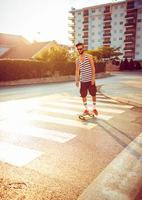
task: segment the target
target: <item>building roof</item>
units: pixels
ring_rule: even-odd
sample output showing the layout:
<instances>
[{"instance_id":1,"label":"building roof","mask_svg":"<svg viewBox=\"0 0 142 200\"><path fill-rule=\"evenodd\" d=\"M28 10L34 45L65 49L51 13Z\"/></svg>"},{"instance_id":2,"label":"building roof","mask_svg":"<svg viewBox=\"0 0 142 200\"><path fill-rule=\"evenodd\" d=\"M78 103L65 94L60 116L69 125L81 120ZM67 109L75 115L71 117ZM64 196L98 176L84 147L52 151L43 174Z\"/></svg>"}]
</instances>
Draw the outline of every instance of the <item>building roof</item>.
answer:
<instances>
[{"instance_id":1,"label":"building roof","mask_svg":"<svg viewBox=\"0 0 142 200\"><path fill-rule=\"evenodd\" d=\"M3 47L11 47L27 44L31 43L23 37L24 36L10 34L0 33L0 46Z\"/></svg>"},{"instance_id":2,"label":"building roof","mask_svg":"<svg viewBox=\"0 0 142 200\"><path fill-rule=\"evenodd\" d=\"M20 59L25 59L32 58L32 56L42 49L48 42L35 42L31 44L23 44L15 47L11 47L8 51L1 55L0 58L5 58Z\"/></svg>"},{"instance_id":3,"label":"building roof","mask_svg":"<svg viewBox=\"0 0 142 200\"><path fill-rule=\"evenodd\" d=\"M123 3L126 3L126 0L120 0L122 1L114 2L106 3L93 5L91 6L84 7L79 9L71 8L73 9L69 11L73 12L76 12L81 11L87 9L95 8L100 7L111 5L115 5Z\"/></svg>"}]
</instances>

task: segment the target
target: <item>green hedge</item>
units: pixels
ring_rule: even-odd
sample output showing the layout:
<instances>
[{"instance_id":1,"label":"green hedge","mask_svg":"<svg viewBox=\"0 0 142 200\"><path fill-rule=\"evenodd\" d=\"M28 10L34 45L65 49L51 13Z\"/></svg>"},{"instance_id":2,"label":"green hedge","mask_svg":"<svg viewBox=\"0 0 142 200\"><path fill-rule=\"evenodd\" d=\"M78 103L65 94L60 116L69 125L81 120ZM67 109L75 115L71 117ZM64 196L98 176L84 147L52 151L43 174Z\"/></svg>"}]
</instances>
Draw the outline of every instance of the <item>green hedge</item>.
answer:
<instances>
[{"instance_id":1,"label":"green hedge","mask_svg":"<svg viewBox=\"0 0 142 200\"><path fill-rule=\"evenodd\" d=\"M106 66L105 62L97 62L99 63L95 63L96 69L96 73L105 72L106 70Z\"/></svg>"},{"instance_id":2,"label":"green hedge","mask_svg":"<svg viewBox=\"0 0 142 200\"><path fill-rule=\"evenodd\" d=\"M56 64L56 66L53 64L45 62L32 60L27 60L5 59L1 59L0 62L0 81L6 81L24 79L39 78L43 77L47 77L52 76L58 71L60 75L74 75L75 73L75 62L68 62L61 66ZM96 73L97 73L105 71L105 67L104 63L97 63L96 66Z\"/></svg>"}]
</instances>

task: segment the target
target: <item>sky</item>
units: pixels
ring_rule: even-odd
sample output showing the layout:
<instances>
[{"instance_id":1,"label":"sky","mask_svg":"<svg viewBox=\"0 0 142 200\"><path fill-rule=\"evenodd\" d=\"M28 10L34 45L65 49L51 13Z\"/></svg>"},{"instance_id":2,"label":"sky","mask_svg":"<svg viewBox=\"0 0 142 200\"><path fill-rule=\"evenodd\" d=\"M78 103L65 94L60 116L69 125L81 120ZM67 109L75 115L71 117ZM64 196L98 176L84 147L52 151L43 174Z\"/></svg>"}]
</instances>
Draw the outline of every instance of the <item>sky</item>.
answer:
<instances>
[{"instance_id":1,"label":"sky","mask_svg":"<svg viewBox=\"0 0 142 200\"><path fill-rule=\"evenodd\" d=\"M118 0L0 0L0 33L6 33L11 34L22 35L31 42L35 41L50 41L54 40L61 44L65 44L69 45L68 36L69 38L68 29L68 13L71 7L78 9L85 7L90 6L117 1Z\"/></svg>"}]
</instances>

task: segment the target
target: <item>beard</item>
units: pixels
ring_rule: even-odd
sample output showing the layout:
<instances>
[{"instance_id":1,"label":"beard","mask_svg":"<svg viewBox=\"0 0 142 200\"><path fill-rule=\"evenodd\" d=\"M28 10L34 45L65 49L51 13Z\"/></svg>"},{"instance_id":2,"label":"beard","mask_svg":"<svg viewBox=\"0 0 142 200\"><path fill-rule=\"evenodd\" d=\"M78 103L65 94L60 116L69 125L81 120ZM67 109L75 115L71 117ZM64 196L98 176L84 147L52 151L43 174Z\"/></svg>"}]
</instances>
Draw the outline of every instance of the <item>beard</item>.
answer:
<instances>
[{"instance_id":1,"label":"beard","mask_svg":"<svg viewBox=\"0 0 142 200\"><path fill-rule=\"evenodd\" d=\"M85 52L83 51L79 52L79 54L81 55Z\"/></svg>"}]
</instances>

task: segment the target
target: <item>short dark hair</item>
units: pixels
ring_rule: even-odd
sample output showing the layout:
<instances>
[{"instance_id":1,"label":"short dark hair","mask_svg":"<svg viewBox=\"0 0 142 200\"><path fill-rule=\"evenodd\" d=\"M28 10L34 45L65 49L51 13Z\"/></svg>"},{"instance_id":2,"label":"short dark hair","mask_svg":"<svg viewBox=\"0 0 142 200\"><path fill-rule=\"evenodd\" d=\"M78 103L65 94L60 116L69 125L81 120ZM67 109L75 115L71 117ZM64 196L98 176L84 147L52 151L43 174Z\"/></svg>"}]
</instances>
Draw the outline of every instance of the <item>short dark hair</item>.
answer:
<instances>
[{"instance_id":1,"label":"short dark hair","mask_svg":"<svg viewBox=\"0 0 142 200\"><path fill-rule=\"evenodd\" d=\"M84 46L84 44L80 42L76 44L76 48L77 47L81 45Z\"/></svg>"}]
</instances>

